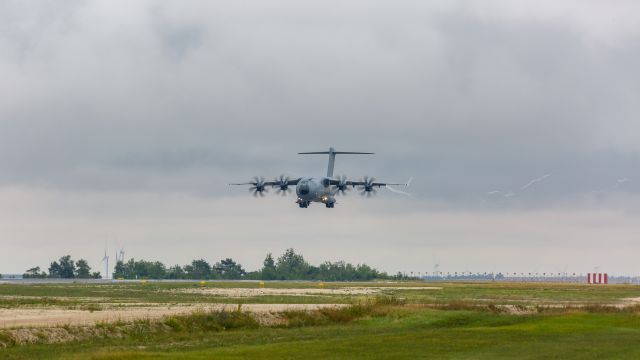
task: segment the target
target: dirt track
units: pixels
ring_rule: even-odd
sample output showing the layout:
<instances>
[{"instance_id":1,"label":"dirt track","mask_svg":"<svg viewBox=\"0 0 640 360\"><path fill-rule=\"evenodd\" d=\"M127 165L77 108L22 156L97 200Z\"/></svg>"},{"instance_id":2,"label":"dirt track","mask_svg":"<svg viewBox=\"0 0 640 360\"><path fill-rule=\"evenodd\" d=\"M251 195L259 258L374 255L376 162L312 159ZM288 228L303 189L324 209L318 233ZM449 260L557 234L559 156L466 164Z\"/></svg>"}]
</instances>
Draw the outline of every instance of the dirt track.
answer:
<instances>
[{"instance_id":1,"label":"dirt track","mask_svg":"<svg viewBox=\"0 0 640 360\"><path fill-rule=\"evenodd\" d=\"M89 301L96 304L100 310L67 309L52 307L24 307L4 309L0 309L0 328L23 327L42 327L64 325L93 325L97 322L131 321L138 319L155 319L170 315L188 314L195 311L232 310L237 309L237 305L204 303L196 304L170 304L130 303L122 304L105 302L106 298L72 298L76 300ZM169 290L167 291L195 294L200 294L204 296L222 296L235 298L254 297L269 295L292 296L355 295L366 295L380 293L386 290L404 289L419 290L440 290L440 287L342 287L338 288L200 288ZM290 310L313 310L324 307L341 307L345 304L243 304L242 310L260 314L259 318L268 318L269 313ZM7 299L38 298L30 296L3 296ZM63 297L57 299L73 299ZM127 305L122 307L118 305Z\"/></svg>"},{"instance_id":2,"label":"dirt track","mask_svg":"<svg viewBox=\"0 0 640 360\"><path fill-rule=\"evenodd\" d=\"M209 311L226 309L230 311L238 309L236 304L211 304L203 305L152 306L127 308L120 308L96 311L59 309L29 308L0 309L0 328L21 327L34 327L64 325L93 325L97 322L131 321L137 319L154 319L169 315L188 314L195 311ZM313 310L325 307L337 307L346 306L342 304L243 304L241 310L250 312L267 314L273 312L279 312L289 310Z\"/></svg>"},{"instance_id":3,"label":"dirt track","mask_svg":"<svg viewBox=\"0 0 640 360\"><path fill-rule=\"evenodd\" d=\"M233 297L249 297L271 295L302 296L340 295L365 295L381 293L385 290L441 290L441 287L341 287L339 288L199 288L172 290L169 291L176 292Z\"/></svg>"}]
</instances>

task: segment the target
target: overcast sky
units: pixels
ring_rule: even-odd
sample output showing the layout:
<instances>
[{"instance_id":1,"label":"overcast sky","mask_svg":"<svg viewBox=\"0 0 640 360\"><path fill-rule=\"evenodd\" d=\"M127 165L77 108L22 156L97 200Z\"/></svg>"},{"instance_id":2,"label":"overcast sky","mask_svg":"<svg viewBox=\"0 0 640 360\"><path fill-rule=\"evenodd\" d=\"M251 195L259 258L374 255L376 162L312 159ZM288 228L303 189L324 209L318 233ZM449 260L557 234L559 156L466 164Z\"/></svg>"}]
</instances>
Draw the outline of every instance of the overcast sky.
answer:
<instances>
[{"instance_id":1,"label":"overcast sky","mask_svg":"<svg viewBox=\"0 0 640 360\"><path fill-rule=\"evenodd\" d=\"M258 269L267 251L277 255L292 246L314 264L327 259L369 264L387 271L432 271L436 262L442 271L589 272L595 268L614 274L640 274L640 22L638 1L152 1L16 1L0 0L0 273L21 273L30 266L48 267L49 262L65 254L87 259L95 270L105 271L100 262L106 245L111 256L122 245L128 257L183 264L200 257L212 262L231 256L250 270ZM323 156L299 156L298 151L322 151L331 146L343 151L372 151L376 156L338 156L335 172L356 179L369 174L383 181L403 182L412 177L411 198L381 190L375 198L363 199L354 192L339 200L334 210L315 203L308 209L298 209L294 196L254 198L243 188L226 186L256 175L324 175L327 159Z\"/></svg>"}]
</instances>

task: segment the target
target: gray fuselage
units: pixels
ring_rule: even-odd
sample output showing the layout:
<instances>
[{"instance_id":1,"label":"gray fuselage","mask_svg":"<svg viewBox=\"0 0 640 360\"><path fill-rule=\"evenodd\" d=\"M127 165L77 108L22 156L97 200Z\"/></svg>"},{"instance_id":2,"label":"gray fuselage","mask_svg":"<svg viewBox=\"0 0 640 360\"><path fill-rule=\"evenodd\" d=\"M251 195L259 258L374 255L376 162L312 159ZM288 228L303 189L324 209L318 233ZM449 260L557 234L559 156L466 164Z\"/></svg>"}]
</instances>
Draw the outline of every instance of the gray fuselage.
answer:
<instances>
[{"instance_id":1,"label":"gray fuselage","mask_svg":"<svg viewBox=\"0 0 640 360\"><path fill-rule=\"evenodd\" d=\"M335 202L329 183L329 178L327 177L318 178L310 177L301 177L296 186L296 191L299 201L307 202L321 202L326 204Z\"/></svg>"}]
</instances>

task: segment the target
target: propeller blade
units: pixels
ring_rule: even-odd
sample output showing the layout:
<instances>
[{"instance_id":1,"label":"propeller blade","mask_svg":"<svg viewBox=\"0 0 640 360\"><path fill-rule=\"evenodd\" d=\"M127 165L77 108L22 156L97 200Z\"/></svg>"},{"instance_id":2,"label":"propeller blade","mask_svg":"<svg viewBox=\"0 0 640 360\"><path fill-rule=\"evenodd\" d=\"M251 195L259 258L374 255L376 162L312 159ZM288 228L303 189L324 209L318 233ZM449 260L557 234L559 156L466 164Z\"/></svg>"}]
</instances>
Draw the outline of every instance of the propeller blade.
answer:
<instances>
[{"instance_id":1,"label":"propeller blade","mask_svg":"<svg viewBox=\"0 0 640 360\"><path fill-rule=\"evenodd\" d=\"M346 195L346 191L349 190L347 183L347 179L346 175L340 175L342 176L337 176L336 179L339 183L335 185L335 190L334 194L342 195Z\"/></svg>"}]
</instances>

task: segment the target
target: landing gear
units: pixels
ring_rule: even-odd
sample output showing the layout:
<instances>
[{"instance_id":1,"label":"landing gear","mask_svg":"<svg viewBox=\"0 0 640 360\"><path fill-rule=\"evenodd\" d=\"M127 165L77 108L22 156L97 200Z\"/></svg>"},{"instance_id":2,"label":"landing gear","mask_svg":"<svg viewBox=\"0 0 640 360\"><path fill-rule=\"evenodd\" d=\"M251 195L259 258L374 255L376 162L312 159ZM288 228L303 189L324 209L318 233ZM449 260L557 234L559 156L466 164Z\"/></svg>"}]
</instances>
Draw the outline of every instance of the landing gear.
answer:
<instances>
[{"instance_id":1,"label":"landing gear","mask_svg":"<svg viewBox=\"0 0 640 360\"><path fill-rule=\"evenodd\" d=\"M297 202L300 208L308 208L308 207L310 203L309 201L301 200L303 199L298 199Z\"/></svg>"},{"instance_id":2,"label":"landing gear","mask_svg":"<svg viewBox=\"0 0 640 360\"><path fill-rule=\"evenodd\" d=\"M334 208L334 206L336 202L335 198L333 196L325 195L321 197L321 201L325 204L326 208Z\"/></svg>"}]
</instances>

